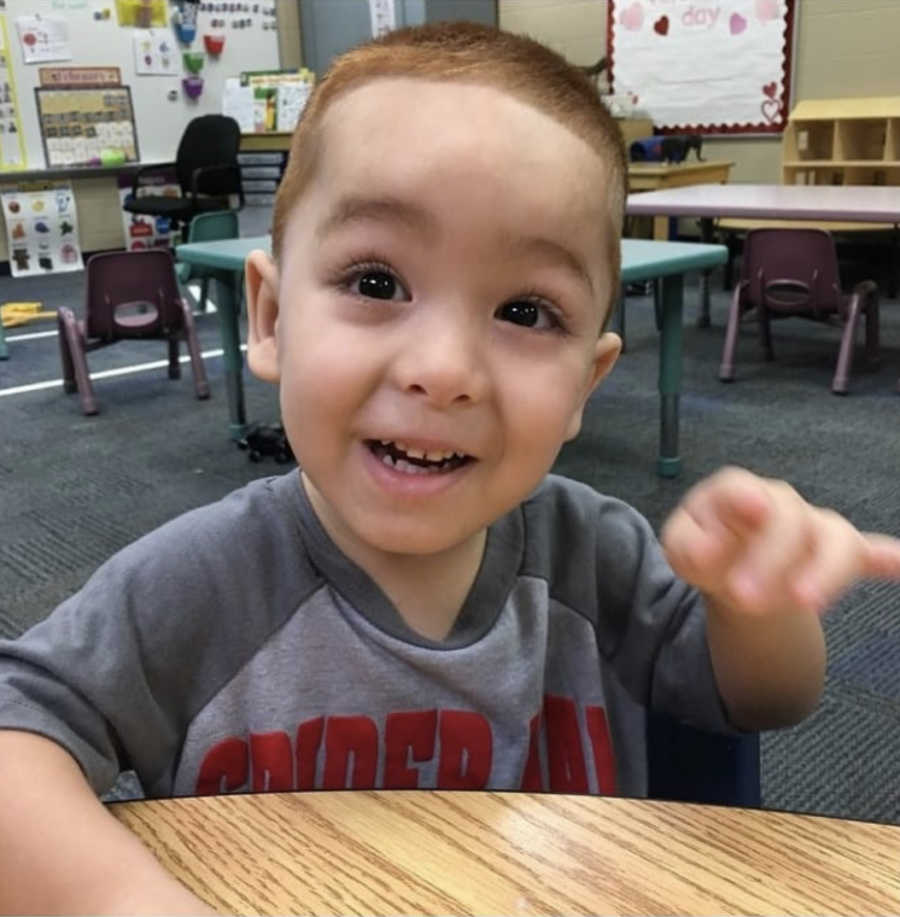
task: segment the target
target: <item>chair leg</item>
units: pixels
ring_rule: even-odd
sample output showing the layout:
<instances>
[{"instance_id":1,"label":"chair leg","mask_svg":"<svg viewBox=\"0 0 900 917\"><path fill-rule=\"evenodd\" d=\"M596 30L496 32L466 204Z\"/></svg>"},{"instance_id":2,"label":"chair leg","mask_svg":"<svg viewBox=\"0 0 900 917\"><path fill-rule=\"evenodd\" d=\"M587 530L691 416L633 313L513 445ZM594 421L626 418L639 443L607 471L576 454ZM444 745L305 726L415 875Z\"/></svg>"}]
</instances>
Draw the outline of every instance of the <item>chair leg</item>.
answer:
<instances>
[{"instance_id":1,"label":"chair leg","mask_svg":"<svg viewBox=\"0 0 900 917\"><path fill-rule=\"evenodd\" d=\"M855 292L851 298L843 331L836 369L832 384L832 392L836 394L847 394L849 376L852 365L857 326L859 318L861 295Z\"/></svg>"},{"instance_id":2,"label":"chair leg","mask_svg":"<svg viewBox=\"0 0 900 917\"><path fill-rule=\"evenodd\" d=\"M168 375L169 379L180 379L181 373L179 358L179 340L176 332L173 332L168 339Z\"/></svg>"},{"instance_id":3,"label":"chair leg","mask_svg":"<svg viewBox=\"0 0 900 917\"><path fill-rule=\"evenodd\" d=\"M69 310L60 309L57 317L58 329L58 340L60 351L62 367L64 392L70 394L77 391L77 386L75 378L75 370L64 319L62 313Z\"/></svg>"},{"instance_id":4,"label":"chair leg","mask_svg":"<svg viewBox=\"0 0 900 917\"><path fill-rule=\"evenodd\" d=\"M203 313L207 312L208 308L209 275L204 274L202 278L201 285L200 295L197 306L197 311Z\"/></svg>"},{"instance_id":5,"label":"chair leg","mask_svg":"<svg viewBox=\"0 0 900 917\"><path fill-rule=\"evenodd\" d=\"M79 395L83 413L87 415L93 415L98 413L85 357L83 335L72 311L64 306L58 310L58 316L60 323L60 342L65 338L68 355ZM70 391L65 381L67 356L63 350L64 389Z\"/></svg>"},{"instance_id":6,"label":"chair leg","mask_svg":"<svg viewBox=\"0 0 900 917\"><path fill-rule=\"evenodd\" d=\"M737 337L741 316L741 297L745 287L740 283L733 292L719 372L719 380L723 382L734 381L734 363Z\"/></svg>"},{"instance_id":7,"label":"chair leg","mask_svg":"<svg viewBox=\"0 0 900 917\"><path fill-rule=\"evenodd\" d=\"M209 398L210 390L200 349L190 308L186 303L182 302L182 306L184 314L184 333L191 362L192 372L195 387L196 397L201 400Z\"/></svg>"}]
</instances>

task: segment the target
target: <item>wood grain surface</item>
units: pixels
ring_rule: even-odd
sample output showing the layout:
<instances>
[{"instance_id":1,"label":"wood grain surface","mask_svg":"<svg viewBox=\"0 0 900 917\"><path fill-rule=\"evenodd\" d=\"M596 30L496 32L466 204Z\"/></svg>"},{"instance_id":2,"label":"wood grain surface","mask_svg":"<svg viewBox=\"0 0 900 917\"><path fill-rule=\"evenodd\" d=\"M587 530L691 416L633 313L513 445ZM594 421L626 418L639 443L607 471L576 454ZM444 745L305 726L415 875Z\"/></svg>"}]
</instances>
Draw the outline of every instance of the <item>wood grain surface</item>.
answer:
<instances>
[{"instance_id":1,"label":"wood grain surface","mask_svg":"<svg viewBox=\"0 0 900 917\"><path fill-rule=\"evenodd\" d=\"M851 914L900 912L900 827L754 810L580 796L414 791L348 792L240 795L111 804L112 813L141 837L170 871L213 907L230 913L375 914L651 914Z\"/></svg>"}]
</instances>

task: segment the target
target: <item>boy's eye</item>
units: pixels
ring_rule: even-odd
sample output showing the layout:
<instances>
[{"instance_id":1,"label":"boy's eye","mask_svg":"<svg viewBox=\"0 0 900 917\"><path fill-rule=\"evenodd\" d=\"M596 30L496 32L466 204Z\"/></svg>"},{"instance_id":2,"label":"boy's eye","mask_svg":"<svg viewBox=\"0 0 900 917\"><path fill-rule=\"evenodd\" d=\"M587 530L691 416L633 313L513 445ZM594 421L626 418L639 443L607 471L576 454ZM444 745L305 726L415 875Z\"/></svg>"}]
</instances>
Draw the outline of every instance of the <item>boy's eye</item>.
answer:
<instances>
[{"instance_id":1,"label":"boy's eye","mask_svg":"<svg viewBox=\"0 0 900 917\"><path fill-rule=\"evenodd\" d=\"M356 287L356 292L365 297L384 300L395 300L403 293L398 281L389 273L381 270L368 270L359 274L354 284L350 285Z\"/></svg>"},{"instance_id":2,"label":"boy's eye","mask_svg":"<svg viewBox=\"0 0 900 917\"><path fill-rule=\"evenodd\" d=\"M540 330L551 329L559 326L559 322L551 310L546 306L538 302L527 300L519 300L503 304L495 313L498 318L521 326Z\"/></svg>"}]
</instances>

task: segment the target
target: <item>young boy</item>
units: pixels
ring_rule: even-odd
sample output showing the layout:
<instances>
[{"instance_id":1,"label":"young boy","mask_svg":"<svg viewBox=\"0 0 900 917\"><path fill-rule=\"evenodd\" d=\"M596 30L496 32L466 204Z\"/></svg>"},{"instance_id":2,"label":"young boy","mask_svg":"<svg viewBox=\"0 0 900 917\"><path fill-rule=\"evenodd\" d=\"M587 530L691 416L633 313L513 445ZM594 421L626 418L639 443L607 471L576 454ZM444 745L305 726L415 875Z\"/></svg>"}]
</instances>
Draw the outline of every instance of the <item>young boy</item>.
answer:
<instances>
[{"instance_id":1,"label":"young boy","mask_svg":"<svg viewBox=\"0 0 900 917\"><path fill-rule=\"evenodd\" d=\"M186 514L116 555L44 622L0 649L0 904L12 911L198 912L205 906L175 882L96 800L122 769L135 768L148 795L352 787L460 787L642 794L646 791L644 709L661 709L709 730L752 730L797 722L815 706L823 685L824 647L818 613L856 577L900 574L900 542L859 533L839 515L807 505L789 486L728 468L691 491L664 527L665 556L646 522L622 503L547 473L562 443L578 433L584 404L619 354L620 341L603 329L618 286L619 235L625 191L625 161L616 128L586 77L539 44L490 29L462 24L398 31L345 55L318 86L299 126L276 207L272 257L258 250L248 258L249 363L256 376L279 384L283 421L302 470L249 485L212 506Z\"/></svg>"}]
</instances>

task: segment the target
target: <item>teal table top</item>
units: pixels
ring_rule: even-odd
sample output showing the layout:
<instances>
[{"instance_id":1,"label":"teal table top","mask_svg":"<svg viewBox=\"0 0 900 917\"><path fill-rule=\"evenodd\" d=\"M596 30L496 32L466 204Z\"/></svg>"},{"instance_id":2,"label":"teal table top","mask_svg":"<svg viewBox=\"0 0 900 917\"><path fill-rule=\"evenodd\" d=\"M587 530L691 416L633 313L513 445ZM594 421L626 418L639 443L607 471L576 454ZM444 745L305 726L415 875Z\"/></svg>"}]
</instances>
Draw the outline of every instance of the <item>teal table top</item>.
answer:
<instances>
[{"instance_id":1,"label":"teal table top","mask_svg":"<svg viewBox=\"0 0 900 917\"><path fill-rule=\"evenodd\" d=\"M636 239L623 239L621 244L622 262L622 283L640 282L664 276L708 269L727 262L728 252L726 246L695 243L677 242Z\"/></svg>"},{"instance_id":2,"label":"teal table top","mask_svg":"<svg viewBox=\"0 0 900 917\"><path fill-rule=\"evenodd\" d=\"M712 268L727 261L727 248L719 245L634 239L623 239L622 244L622 282L627 283L638 282L664 276ZM178 260L211 268L236 271L242 270L247 255L255 249L271 250L271 236L258 236L217 241L184 244L177 247L176 254Z\"/></svg>"}]
</instances>

